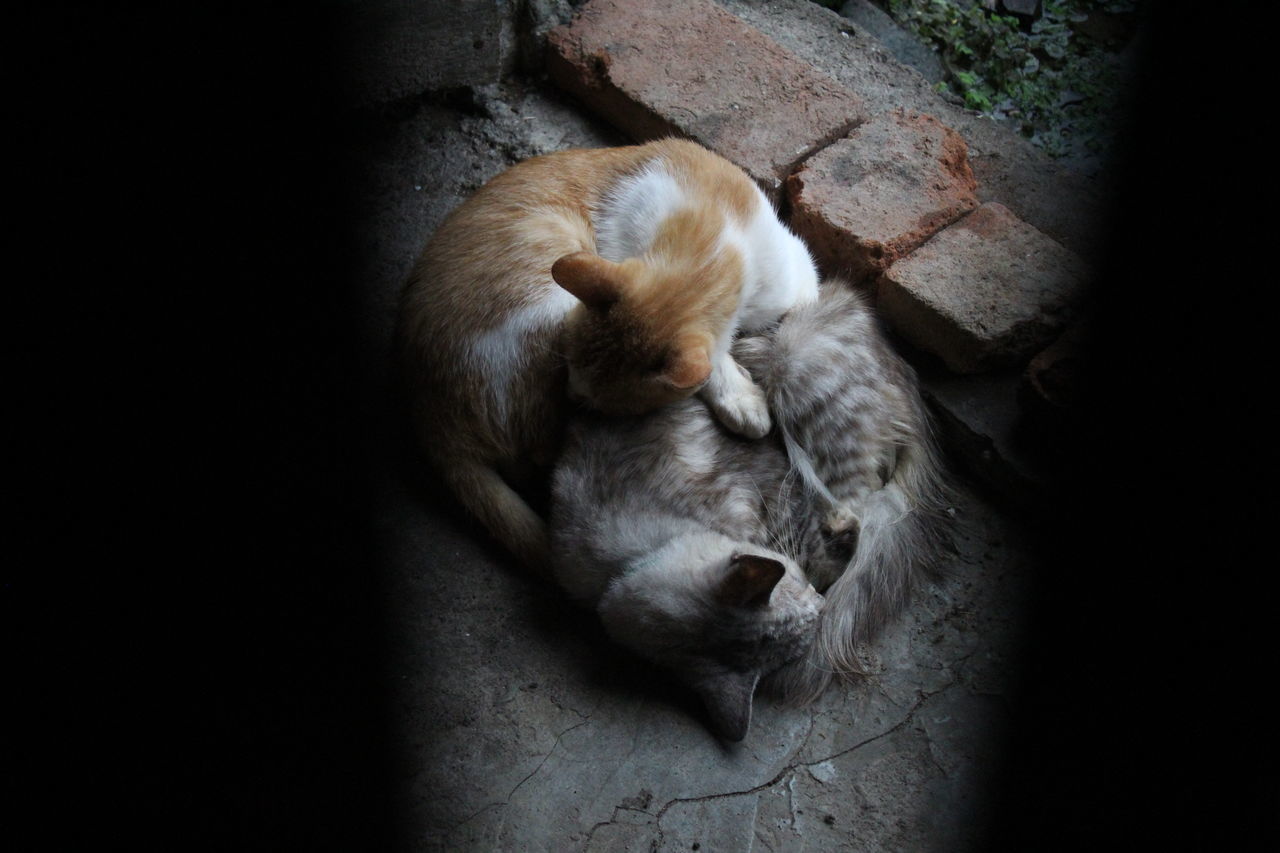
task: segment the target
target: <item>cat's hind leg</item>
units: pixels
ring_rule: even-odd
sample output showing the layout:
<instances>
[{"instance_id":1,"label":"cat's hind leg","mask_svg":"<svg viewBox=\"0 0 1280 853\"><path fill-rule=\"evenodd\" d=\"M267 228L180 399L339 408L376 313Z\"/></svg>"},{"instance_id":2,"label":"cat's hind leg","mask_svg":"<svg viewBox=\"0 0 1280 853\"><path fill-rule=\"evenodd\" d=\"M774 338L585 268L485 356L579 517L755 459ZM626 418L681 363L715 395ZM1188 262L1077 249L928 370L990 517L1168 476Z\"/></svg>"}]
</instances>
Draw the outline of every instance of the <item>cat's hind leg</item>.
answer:
<instances>
[{"instance_id":1,"label":"cat's hind leg","mask_svg":"<svg viewBox=\"0 0 1280 853\"><path fill-rule=\"evenodd\" d=\"M500 475L494 468L476 460L454 459L442 463L440 467L449 486L468 511L479 520L494 537L523 563L545 579L551 579L549 537L546 523Z\"/></svg>"},{"instance_id":2,"label":"cat's hind leg","mask_svg":"<svg viewBox=\"0 0 1280 853\"><path fill-rule=\"evenodd\" d=\"M847 535L851 534L855 539L860 526L859 516L852 505L842 502L832 507L823 517L822 531L826 536L831 537L843 534Z\"/></svg>"}]
</instances>

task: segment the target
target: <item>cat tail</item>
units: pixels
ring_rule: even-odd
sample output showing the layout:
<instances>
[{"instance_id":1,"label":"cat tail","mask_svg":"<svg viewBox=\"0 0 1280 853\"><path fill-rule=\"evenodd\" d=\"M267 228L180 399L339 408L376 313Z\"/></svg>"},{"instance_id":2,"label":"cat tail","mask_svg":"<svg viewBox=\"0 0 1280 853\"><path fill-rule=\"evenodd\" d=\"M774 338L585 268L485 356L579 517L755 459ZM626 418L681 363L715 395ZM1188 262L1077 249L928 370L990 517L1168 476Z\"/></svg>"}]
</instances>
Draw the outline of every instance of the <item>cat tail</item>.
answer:
<instances>
[{"instance_id":1,"label":"cat tail","mask_svg":"<svg viewBox=\"0 0 1280 853\"><path fill-rule=\"evenodd\" d=\"M437 457L438 466L452 491L471 514L479 519L493 537L524 564L544 579L552 580L549 538L546 523L502 477L495 469L476 460L460 458L446 461Z\"/></svg>"},{"instance_id":2,"label":"cat tail","mask_svg":"<svg viewBox=\"0 0 1280 853\"><path fill-rule=\"evenodd\" d=\"M881 630L902 612L916 587L939 577L944 557L952 551L950 506L954 497L945 477L941 459L920 404L913 438L898 445L894 472L887 484L852 509L860 522L854 553L847 567L827 590L814 641L803 656L768 676L761 687L787 703L802 706L817 700L835 676L850 678L867 674L856 650L875 639ZM813 469L804 452L797 447L792 456L803 478L805 468Z\"/></svg>"},{"instance_id":3,"label":"cat tail","mask_svg":"<svg viewBox=\"0 0 1280 853\"><path fill-rule=\"evenodd\" d=\"M894 472L885 485L851 508L859 521L856 548L847 568L826 592L813 653L835 674L849 677L866 674L856 648L872 641L888 623L901 613L917 586L939 577L944 557L953 550L950 507L953 495L945 477L942 462L922 403L917 399L913 428L897 447Z\"/></svg>"}]
</instances>

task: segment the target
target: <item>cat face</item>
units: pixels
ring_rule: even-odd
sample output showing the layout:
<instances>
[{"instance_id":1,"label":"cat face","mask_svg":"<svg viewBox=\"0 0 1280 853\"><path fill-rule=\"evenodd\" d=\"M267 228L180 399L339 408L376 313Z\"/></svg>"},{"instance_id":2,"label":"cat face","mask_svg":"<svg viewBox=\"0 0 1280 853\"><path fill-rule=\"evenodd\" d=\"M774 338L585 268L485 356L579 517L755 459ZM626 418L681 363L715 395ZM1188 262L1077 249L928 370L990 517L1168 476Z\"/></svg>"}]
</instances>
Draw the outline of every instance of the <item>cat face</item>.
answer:
<instances>
[{"instance_id":1,"label":"cat face","mask_svg":"<svg viewBox=\"0 0 1280 853\"><path fill-rule=\"evenodd\" d=\"M724 551L723 545L696 541L616 580L599 604L599 614L613 639L672 671L701 696L716 732L729 741L742 741L749 726L755 687L761 678L804 655L812 642L822 598L810 585L794 562L778 554Z\"/></svg>"},{"instance_id":2,"label":"cat face","mask_svg":"<svg viewBox=\"0 0 1280 853\"><path fill-rule=\"evenodd\" d=\"M681 341L663 341L636 329L626 313L626 307L621 305L608 311L583 307L571 313L566 321L562 341L568 372L569 397L605 414L622 415L644 414L690 396L698 391L710 376L709 346L700 339Z\"/></svg>"},{"instance_id":3,"label":"cat face","mask_svg":"<svg viewBox=\"0 0 1280 853\"><path fill-rule=\"evenodd\" d=\"M695 394L710 378L715 331L729 322L734 303L735 264L713 255L711 261L695 265L656 264L634 258L618 264L582 251L561 258L552 266L553 279L582 303L566 317L562 345L568 366L570 394L598 410L610 414L641 414Z\"/></svg>"}]
</instances>

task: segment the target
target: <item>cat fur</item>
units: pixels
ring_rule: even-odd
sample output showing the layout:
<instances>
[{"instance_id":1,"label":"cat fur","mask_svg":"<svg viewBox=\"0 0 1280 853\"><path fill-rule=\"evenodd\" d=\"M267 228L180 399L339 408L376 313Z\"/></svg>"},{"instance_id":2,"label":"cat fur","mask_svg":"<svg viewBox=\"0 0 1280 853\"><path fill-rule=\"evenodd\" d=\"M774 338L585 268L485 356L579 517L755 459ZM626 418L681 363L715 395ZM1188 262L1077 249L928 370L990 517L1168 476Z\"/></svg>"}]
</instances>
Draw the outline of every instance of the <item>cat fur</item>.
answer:
<instances>
[{"instance_id":1,"label":"cat fur","mask_svg":"<svg viewBox=\"0 0 1280 853\"><path fill-rule=\"evenodd\" d=\"M605 418L585 411L574 418L553 477L552 540L556 580L578 600L596 609L613 639L670 669L700 695L719 734L741 740L750 721L752 695L757 684L796 704L816 699L835 674L861 673L854 646L870 640L905 604L910 590L934 572L945 546L947 490L912 372L887 345L864 302L842 282L828 282L818 302L793 309L773 333L744 337L733 349L766 391L780 430L765 440L747 441L724 430L698 400L685 401L640 418ZM718 592L735 578L735 558L774 561L782 567L773 586L761 579L749 607L723 598Z\"/></svg>"},{"instance_id":2,"label":"cat fur","mask_svg":"<svg viewBox=\"0 0 1280 853\"><path fill-rule=\"evenodd\" d=\"M772 335L740 339L734 353L764 389L792 465L814 502L810 523L818 522L823 549L810 555L806 568L815 587L824 593L826 601L809 656L773 676L773 687L792 700L804 702L820 694L832 674L850 676L864 673L856 648L871 641L905 607L913 590L938 576L950 542L952 493L914 371L893 349L861 294L840 280L826 280L818 301L792 310ZM853 551L849 562L832 561L828 555Z\"/></svg>"},{"instance_id":3,"label":"cat fur","mask_svg":"<svg viewBox=\"0 0 1280 853\"><path fill-rule=\"evenodd\" d=\"M611 638L640 655L668 668L701 697L716 731L728 740L741 740L748 729L755 687L763 676L804 655L813 637L821 601L785 542L772 539L772 528L791 529L790 517L798 510L785 486L790 470L783 448L771 439L749 441L728 433L700 399L692 397L644 416L607 417L583 410L567 430L565 450L553 474L551 530L555 578L576 600L596 610Z\"/></svg>"},{"instance_id":4,"label":"cat fur","mask_svg":"<svg viewBox=\"0 0 1280 853\"><path fill-rule=\"evenodd\" d=\"M421 444L453 492L502 544L526 564L545 572L549 556L545 522L513 487L515 467L548 467L558 445L568 394L610 413L646 412L698 393L725 424L744 435L761 436L772 426L763 394L729 355L735 333L763 327L790 307L817 298L817 274L803 244L782 225L763 194L741 170L691 141L668 139L637 146L559 152L525 161L494 178L448 217L428 242L401 295L398 334L405 384Z\"/></svg>"}]
</instances>

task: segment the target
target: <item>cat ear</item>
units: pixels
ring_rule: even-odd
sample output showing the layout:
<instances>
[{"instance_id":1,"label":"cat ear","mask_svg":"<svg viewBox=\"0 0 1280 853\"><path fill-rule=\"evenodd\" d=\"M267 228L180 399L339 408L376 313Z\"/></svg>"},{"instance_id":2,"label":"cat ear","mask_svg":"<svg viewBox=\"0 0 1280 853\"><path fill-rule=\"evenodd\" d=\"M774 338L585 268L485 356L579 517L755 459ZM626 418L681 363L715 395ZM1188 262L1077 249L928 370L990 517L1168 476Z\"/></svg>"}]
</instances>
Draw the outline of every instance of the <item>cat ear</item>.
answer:
<instances>
[{"instance_id":1,"label":"cat ear","mask_svg":"<svg viewBox=\"0 0 1280 853\"><path fill-rule=\"evenodd\" d=\"M727 672L705 677L693 685L695 690L701 696L715 732L728 741L737 742L743 740L749 727L752 713L752 699L759 676L758 672L739 673Z\"/></svg>"},{"instance_id":2,"label":"cat ear","mask_svg":"<svg viewBox=\"0 0 1280 853\"><path fill-rule=\"evenodd\" d=\"M560 257L553 265L551 271L553 279L562 287L589 307L601 309L609 307L619 299L627 284L627 279L620 265L588 252L577 252Z\"/></svg>"},{"instance_id":3,"label":"cat ear","mask_svg":"<svg viewBox=\"0 0 1280 853\"><path fill-rule=\"evenodd\" d=\"M724 605L744 607L760 607L767 604L774 588L785 574L785 566L778 560L761 556L744 554L735 556L731 559L729 572L720 583L714 595L716 601Z\"/></svg>"},{"instance_id":4,"label":"cat ear","mask_svg":"<svg viewBox=\"0 0 1280 853\"><path fill-rule=\"evenodd\" d=\"M692 338L676 342L671 349L662 370L662 377L665 382L675 389L683 391L693 389L707 381L712 369L708 345L701 338Z\"/></svg>"}]
</instances>

